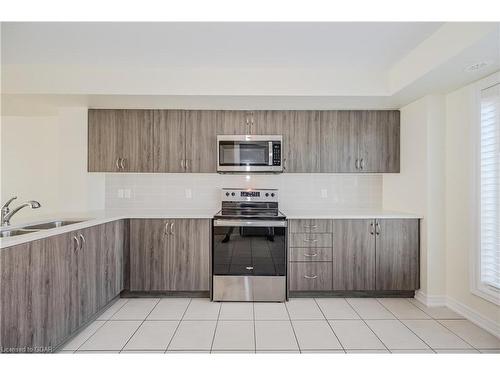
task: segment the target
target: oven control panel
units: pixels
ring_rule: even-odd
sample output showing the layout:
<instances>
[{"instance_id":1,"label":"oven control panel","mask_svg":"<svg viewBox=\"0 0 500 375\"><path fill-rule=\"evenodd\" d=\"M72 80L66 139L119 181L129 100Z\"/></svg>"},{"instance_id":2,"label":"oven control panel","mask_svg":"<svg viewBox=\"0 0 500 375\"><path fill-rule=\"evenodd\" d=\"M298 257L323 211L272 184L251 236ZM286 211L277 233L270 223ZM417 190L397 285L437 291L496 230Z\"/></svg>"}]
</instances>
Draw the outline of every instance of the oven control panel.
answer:
<instances>
[{"instance_id":1,"label":"oven control panel","mask_svg":"<svg viewBox=\"0 0 500 375\"><path fill-rule=\"evenodd\" d=\"M239 202L243 201L260 202L278 202L278 189L222 189L222 201L232 201Z\"/></svg>"}]
</instances>

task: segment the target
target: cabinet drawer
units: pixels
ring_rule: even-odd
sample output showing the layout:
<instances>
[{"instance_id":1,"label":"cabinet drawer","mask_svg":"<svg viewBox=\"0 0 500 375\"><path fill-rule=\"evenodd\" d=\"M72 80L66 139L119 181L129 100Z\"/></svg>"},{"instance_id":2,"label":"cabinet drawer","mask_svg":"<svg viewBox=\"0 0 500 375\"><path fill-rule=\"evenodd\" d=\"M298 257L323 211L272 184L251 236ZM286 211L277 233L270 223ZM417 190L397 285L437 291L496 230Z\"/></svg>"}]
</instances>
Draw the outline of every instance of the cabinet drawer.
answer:
<instances>
[{"instance_id":1,"label":"cabinet drawer","mask_svg":"<svg viewBox=\"0 0 500 375\"><path fill-rule=\"evenodd\" d=\"M292 233L326 233L331 232L332 228L331 220L309 219L299 219L297 220L289 220L289 231Z\"/></svg>"},{"instance_id":2,"label":"cabinet drawer","mask_svg":"<svg viewBox=\"0 0 500 375\"><path fill-rule=\"evenodd\" d=\"M291 233L290 236L290 247L305 247L309 248L326 247L332 247L332 235L329 233Z\"/></svg>"},{"instance_id":3,"label":"cabinet drawer","mask_svg":"<svg viewBox=\"0 0 500 375\"><path fill-rule=\"evenodd\" d=\"M291 262L309 262L328 261L332 261L332 248L329 247L325 248L319 248L321 247L316 248L292 247L290 250L290 254L289 258Z\"/></svg>"},{"instance_id":4,"label":"cabinet drawer","mask_svg":"<svg viewBox=\"0 0 500 375\"><path fill-rule=\"evenodd\" d=\"M310 291L331 290L332 286L332 262L293 262L289 264L290 274L290 291Z\"/></svg>"}]
</instances>

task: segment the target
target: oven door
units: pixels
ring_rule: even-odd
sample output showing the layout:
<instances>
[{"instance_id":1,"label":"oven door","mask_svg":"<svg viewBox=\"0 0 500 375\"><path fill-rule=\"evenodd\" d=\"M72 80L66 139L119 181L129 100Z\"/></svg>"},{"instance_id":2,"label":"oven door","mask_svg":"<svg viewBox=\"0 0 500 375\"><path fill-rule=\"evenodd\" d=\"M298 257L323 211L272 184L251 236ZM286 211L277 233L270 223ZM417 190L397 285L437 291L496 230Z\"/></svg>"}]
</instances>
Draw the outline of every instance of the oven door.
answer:
<instances>
[{"instance_id":1,"label":"oven door","mask_svg":"<svg viewBox=\"0 0 500 375\"><path fill-rule=\"evenodd\" d=\"M218 172L278 172L282 171L281 160L277 161L273 158L273 153L276 146L281 150L281 136L271 137L273 136L219 136L217 139Z\"/></svg>"},{"instance_id":2,"label":"oven door","mask_svg":"<svg viewBox=\"0 0 500 375\"><path fill-rule=\"evenodd\" d=\"M214 276L286 276L286 244L287 222L283 220L219 220L214 220L213 229L212 271Z\"/></svg>"}]
</instances>

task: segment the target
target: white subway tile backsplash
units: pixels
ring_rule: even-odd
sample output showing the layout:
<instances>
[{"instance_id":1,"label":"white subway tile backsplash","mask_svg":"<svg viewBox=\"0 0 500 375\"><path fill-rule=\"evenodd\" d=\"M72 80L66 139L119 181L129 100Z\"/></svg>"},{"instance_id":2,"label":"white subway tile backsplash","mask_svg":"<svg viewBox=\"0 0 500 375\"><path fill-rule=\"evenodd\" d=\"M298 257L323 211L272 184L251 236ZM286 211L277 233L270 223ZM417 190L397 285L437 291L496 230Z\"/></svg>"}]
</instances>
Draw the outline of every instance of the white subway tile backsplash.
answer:
<instances>
[{"instance_id":1,"label":"white subway tile backsplash","mask_svg":"<svg viewBox=\"0 0 500 375\"><path fill-rule=\"evenodd\" d=\"M130 208L153 209L212 209L216 212L220 207L220 189L224 187L229 188L276 188L280 190L280 205L282 210L292 209L296 210L316 208L321 210L336 209L382 209L382 175L313 174L245 175L195 174L107 174L105 180L105 205L107 209L125 209Z\"/></svg>"}]
</instances>

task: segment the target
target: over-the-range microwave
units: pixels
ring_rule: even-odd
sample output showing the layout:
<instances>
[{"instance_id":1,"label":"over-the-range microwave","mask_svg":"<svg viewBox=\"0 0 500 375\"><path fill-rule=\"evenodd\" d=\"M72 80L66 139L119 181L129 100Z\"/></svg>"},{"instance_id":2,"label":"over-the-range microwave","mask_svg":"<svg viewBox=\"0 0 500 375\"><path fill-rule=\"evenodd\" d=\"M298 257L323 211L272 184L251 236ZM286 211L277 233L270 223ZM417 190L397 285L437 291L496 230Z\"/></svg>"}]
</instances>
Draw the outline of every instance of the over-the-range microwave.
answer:
<instances>
[{"instance_id":1,"label":"over-the-range microwave","mask_svg":"<svg viewBox=\"0 0 500 375\"><path fill-rule=\"evenodd\" d=\"M219 135L217 138L217 171L220 173L251 173L256 172L279 173L283 172L282 151L282 135Z\"/></svg>"}]
</instances>

